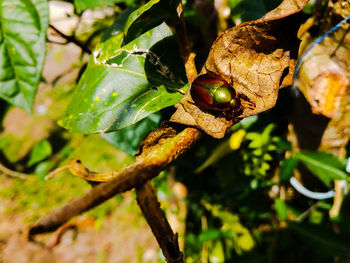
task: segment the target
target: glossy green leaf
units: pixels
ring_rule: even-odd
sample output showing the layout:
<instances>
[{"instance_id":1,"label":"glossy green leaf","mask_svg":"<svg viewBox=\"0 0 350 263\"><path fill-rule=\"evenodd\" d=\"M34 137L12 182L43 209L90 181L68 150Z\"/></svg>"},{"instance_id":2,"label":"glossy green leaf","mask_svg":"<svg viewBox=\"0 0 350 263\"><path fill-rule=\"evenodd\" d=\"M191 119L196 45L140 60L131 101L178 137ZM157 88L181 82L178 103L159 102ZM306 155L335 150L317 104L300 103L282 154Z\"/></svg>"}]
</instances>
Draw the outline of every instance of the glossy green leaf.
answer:
<instances>
[{"instance_id":1,"label":"glossy green leaf","mask_svg":"<svg viewBox=\"0 0 350 263\"><path fill-rule=\"evenodd\" d=\"M0 97L10 103L24 109L28 112L31 112L34 99L40 79L44 61L46 47L45 45L48 22L48 5L47 0L1 0L0 5Z\"/></svg>"},{"instance_id":2,"label":"glossy green leaf","mask_svg":"<svg viewBox=\"0 0 350 263\"><path fill-rule=\"evenodd\" d=\"M134 124L153 113L179 102L182 97L178 90L184 87L184 68L177 65L182 64L175 39L167 26L163 24L144 34L127 45L120 48L123 37L122 33L113 36L96 46L87 68L79 82L64 116L58 123L70 131L84 133L100 133L116 131Z\"/></svg>"},{"instance_id":3,"label":"glossy green leaf","mask_svg":"<svg viewBox=\"0 0 350 263\"><path fill-rule=\"evenodd\" d=\"M176 11L177 5L182 1L178 0L150 0L132 13L129 17L125 25L124 30L125 37L123 43L123 45L127 44L142 34L155 27L159 25L166 20L169 16L176 15Z\"/></svg>"},{"instance_id":4,"label":"glossy green leaf","mask_svg":"<svg viewBox=\"0 0 350 263\"><path fill-rule=\"evenodd\" d=\"M45 159L51 155L52 153L52 148L50 142L47 140L43 140L36 143L31 152L29 160L27 165L30 166L31 166Z\"/></svg>"},{"instance_id":5,"label":"glossy green leaf","mask_svg":"<svg viewBox=\"0 0 350 263\"><path fill-rule=\"evenodd\" d=\"M297 158L316 176L327 186L330 186L331 182L338 179L343 180L348 178L347 172L344 172L344 166L342 162L335 156L331 154L324 152L311 152L303 153L296 153L295 156Z\"/></svg>"},{"instance_id":6,"label":"glossy green leaf","mask_svg":"<svg viewBox=\"0 0 350 263\"><path fill-rule=\"evenodd\" d=\"M125 4L130 5L134 4L135 0L74 0L74 5L76 9L79 13L87 9L101 8L112 4L119 3L127 3Z\"/></svg>"},{"instance_id":7,"label":"glossy green leaf","mask_svg":"<svg viewBox=\"0 0 350 263\"><path fill-rule=\"evenodd\" d=\"M138 152L140 142L153 130L158 127L161 119L161 115L159 113L155 113L140 121L134 125L123 129L122 130L105 134L100 134L103 138L117 148L133 156Z\"/></svg>"}]
</instances>

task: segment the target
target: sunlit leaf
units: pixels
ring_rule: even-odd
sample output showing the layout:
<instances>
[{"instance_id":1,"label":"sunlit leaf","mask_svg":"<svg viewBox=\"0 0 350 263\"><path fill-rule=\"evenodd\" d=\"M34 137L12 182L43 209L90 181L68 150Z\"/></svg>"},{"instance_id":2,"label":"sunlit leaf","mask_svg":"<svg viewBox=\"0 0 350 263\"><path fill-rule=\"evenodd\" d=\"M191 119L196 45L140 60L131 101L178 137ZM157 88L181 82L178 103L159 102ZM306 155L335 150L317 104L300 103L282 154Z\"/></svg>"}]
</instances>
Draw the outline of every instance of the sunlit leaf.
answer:
<instances>
[{"instance_id":1,"label":"sunlit leaf","mask_svg":"<svg viewBox=\"0 0 350 263\"><path fill-rule=\"evenodd\" d=\"M225 253L223 245L221 241L219 240L217 241L215 241L213 246L210 252L209 256L210 262L214 262L221 263L225 262Z\"/></svg>"},{"instance_id":2,"label":"sunlit leaf","mask_svg":"<svg viewBox=\"0 0 350 263\"><path fill-rule=\"evenodd\" d=\"M132 13L129 17L125 25L124 30L125 37L123 43L123 45L127 44L142 34L155 27L159 25L166 20L169 16L176 15L176 9L177 5L182 1L179 0L150 0Z\"/></svg>"},{"instance_id":3,"label":"sunlit leaf","mask_svg":"<svg viewBox=\"0 0 350 263\"><path fill-rule=\"evenodd\" d=\"M47 0L4 0L0 2L0 91L0 97L10 103L24 109L28 112L31 112L35 94L39 83L45 55L46 45L45 47L46 33L48 22L48 5Z\"/></svg>"},{"instance_id":4,"label":"sunlit leaf","mask_svg":"<svg viewBox=\"0 0 350 263\"><path fill-rule=\"evenodd\" d=\"M64 116L59 124L71 131L83 133L109 132L116 131L134 124L147 116L164 108L178 103L182 96L178 91L185 85L184 68L179 66L181 58L177 51L176 40L167 26L163 24L144 34L128 44L120 48L123 35L120 33L111 37L97 46L91 57L87 68L79 82ZM169 53L167 48L171 48L174 52Z\"/></svg>"},{"instance_id":5,"label":"sunlit leaf","mask_svg":"<svg viewBox=\"0 0 350 263\"><path fill-rule=\"evenodd\" d=\"M245 135L246 135L246 131L243 129L241 129L236 132L232 134L229 140L229 144L232 150L238 150L243 140Z\"/></svg>"},{"instance_id":6,"label":"sunlit leaf","mask_svg":"<svg viewBox=\"0 0 350 263\"><path fill-rule=\"evenodd\" d=\"M308 153L299 153L295 154L295 157L302 161L305 166L316 176L327 186L329 186L333 180L343 180L349 177L344 171L344 167L342 162L335 156L331 154L324 152L310 152Z\"/></svg>"}]
</instances>

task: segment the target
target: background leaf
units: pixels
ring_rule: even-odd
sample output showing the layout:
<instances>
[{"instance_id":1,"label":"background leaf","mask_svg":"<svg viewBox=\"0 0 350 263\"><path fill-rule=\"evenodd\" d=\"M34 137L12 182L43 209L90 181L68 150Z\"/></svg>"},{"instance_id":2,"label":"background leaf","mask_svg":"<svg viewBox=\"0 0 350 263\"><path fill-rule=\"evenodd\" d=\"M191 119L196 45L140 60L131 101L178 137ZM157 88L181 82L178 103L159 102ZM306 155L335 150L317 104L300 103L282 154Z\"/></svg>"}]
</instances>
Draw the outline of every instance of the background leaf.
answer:
<instances>
[{"instance_id":1,"label":"background leaf","mask_svg":"<svg viewBox=\"0 0 350 263\"><path fill-rule=\"evenodd\" d=\"M274 205L277 213L279 217L281 220L285 220L287 217L287 207L284 201L278 198L277 197L274 201Z\"/></svg>"},{"instance_id":2,"label":"background leaf","mask_svg":"<svg viewBox=\"0 0 350 263\"><path fill-rule=\"evenodd\" d=\"M176 47L176 41L168 27L162 24L139 37L127 45L120 48L123 35L121 33L111 37L97 46L83 75L74 93L65 115L59 123L70 131L84 133L109 132L116 131L134 124L147 116L164 108L178 103L182 96L177 90L184 85L183 81L171 77L172 66L164 65L163 60L179 65L181 58L177 52L169 52L164 48L152 50L153 46L162 46L161 41L166 43L173 42Z\"/></svg>"},{"instance_id":3,"label":"background leaf","mask_svg":"<svg viewBox=\"0 0 350 263\"><path fill-rule=\"evenodd\" d=\"M27 165L30 166L31 166L43 160L48 157L52 154L52 148L50 142L47 140L42 140L35 144L35 145L32 151L31 150L30 158Z\"/></svg>"},{"instance_id":4,"label":"background leaf","mask_svg":"<svg viewBox=\"0 0 350 263\"><path fill-rule=\"evenodd\" d=\"M44 60L46 47L45 45L48 22L48 5L47 0L4 0L0 2L0 53L0 97L10 103L24 109L28 112L31 112L35 94L39 83Z\"/></svg>"},{"instance_id":5,"label":"background leaf","mask_svg":"<svg viewBox=\"0 0 350 263\"><path fill-rule=\"evenodd\" d=\"M279 5L281 1L275 0L257 0L253 1L245 0L229 0L228 3L231 9L231 12L233 21L238 22L242 22L255 20L261 18L264 14L273 9Z\"/></svg>"},{"instance_id":6,"label":"background leaf","mask_svg":"<svg viewBox=\"0 0 350 263\"><path fill-rule=\"evenodd\" d=\"M281 162L280 173L279 172L280 177L280 181L282 181L282 182L287 180L291 177L293 176L293 172L298 163L298 159L294 157L290 157L290 158L285 159Z\"/></svg>"},{"instance_id":7,"label":"background leaf","mask_svg":"<svg viewBox=\"0 0 350 263\"><path fill-rule=\"evenodd\" d=\"M327 186L330 186L331 182L336 179L343 180L349 177L343 170L345 168L342 162L335 156L331 154L324 152L311 152L305 153L296 153L295 156L316 176Z\"/></svg>"},{"instance_id":8,"label":"background leaf","mask_svg":"<svg viewBox=\"0 0 350 263\"><path fill-rule=\"evenodd\" d=\"M297 234L304 240L306 244L311 247L318 251L318 253L326 254L331 255L339 255L348 253L348 249L345 245L341 237L336 235L327 229L323 227L317 225L311 224L305 224L307 223L300 224L292 222L289 222L288 225Z\"/></svg>"},{"instance_id":9,"label":"background leaf","mask_svg":"<svg viewBox=\"0 0 350 263\"><path fill-rule=\"evenodd\" d=\"M133 156L137 153L139 146L140 142L145 138L147 134L153 130L158 127L161 119L161 115L159 113L155 113L140 121L134 125L115 132L105 134L101 134L102 139L103 138L117 148L124 151Z\"/></svg>"}]
</instances>

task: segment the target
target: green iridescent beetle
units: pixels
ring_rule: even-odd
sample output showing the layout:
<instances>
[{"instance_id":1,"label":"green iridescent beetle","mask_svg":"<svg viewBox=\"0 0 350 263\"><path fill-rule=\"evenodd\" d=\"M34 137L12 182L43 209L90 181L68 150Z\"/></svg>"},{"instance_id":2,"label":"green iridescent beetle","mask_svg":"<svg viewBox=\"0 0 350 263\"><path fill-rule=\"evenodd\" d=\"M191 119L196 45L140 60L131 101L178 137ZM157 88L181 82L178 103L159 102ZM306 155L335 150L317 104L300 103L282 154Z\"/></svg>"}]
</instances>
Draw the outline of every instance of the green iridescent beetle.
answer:
<instances>
[{"instance_id":1,"label":"green iridescent beetle","mask_svg":"<svg viewBox=\"0 0 350 263\"><path fill-rule=\"evenodd\" d=\"M234 90L232 86L228 84L225 80L215 74L211 73L207 73L197 77L191 86L190 93L192 98L196 105L206 109L219 111L230 112L238 112L241 108L241 104L239 94Z\"/></svg>"}]
</instances>

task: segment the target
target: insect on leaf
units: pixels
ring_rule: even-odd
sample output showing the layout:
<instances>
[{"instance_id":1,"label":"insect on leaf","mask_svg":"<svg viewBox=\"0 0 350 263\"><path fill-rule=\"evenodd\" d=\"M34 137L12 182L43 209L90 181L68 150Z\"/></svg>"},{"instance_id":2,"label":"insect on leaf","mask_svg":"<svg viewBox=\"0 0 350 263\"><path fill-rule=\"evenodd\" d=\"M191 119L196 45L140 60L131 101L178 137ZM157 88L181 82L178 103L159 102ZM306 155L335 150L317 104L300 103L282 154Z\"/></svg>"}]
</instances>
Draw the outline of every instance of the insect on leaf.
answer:
<instances>
[{"instance_id":1,"label":"insect on leaf","mask_svg":"<svg viewBox=\"0 0 350 263\"><path fill-rule=\"evenodd\" d=\"M178 108L177 112L171 117L173 121L197 127L214 137L221 138L225 135L226 130L241 118L260 113L273 107L276 102L279 88L284 86L291 85L297 53L298 42L297 33L299 22L297 14L307 2L306 0L294 1L285 0L276 8L257 21L247 22L227 30L217 38L212 47L200 75L214 74L228 83L238 94L241 106L237 112L223 111L214 111L195 105L190 95L186 94Z\"/></svg>"}]
</instances>

